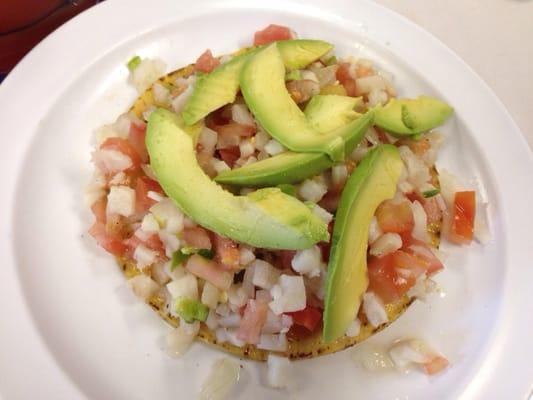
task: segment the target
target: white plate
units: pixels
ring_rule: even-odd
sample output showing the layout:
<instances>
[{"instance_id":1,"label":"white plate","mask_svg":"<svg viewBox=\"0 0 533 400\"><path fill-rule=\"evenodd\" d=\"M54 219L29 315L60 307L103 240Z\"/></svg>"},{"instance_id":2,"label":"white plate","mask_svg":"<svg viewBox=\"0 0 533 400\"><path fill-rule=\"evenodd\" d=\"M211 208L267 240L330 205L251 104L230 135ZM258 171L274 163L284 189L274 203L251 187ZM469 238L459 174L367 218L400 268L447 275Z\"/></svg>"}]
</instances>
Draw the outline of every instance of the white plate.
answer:
<instances>
[{"instance_id":1,"label":"white plate","mask_svg":"<svg viewBox=\"0 0 533 400\"><path fill-rule=\"evenodd\" d=\"M130 105L136 94L125 83L127 71L123 64L134 54L163 57L171 69L191 62L208 46L216 53L228 52L249 43L253 32L271 22L292 26L301 36L331 40L342 54L366 55L394 75L401 95L434 94L448 101L457 110L453 121L443 129L448 141L438 163L460 174L465 183L476 186L484 199L488 199L493 239L486 247L475 245L467 249L452 248L443 273L438 278L446 296L434 297L428 304L417 303L395 324L369 341L381 345L406 335L424 337L449 357L453 365L445 373L429 378L418 372L370 374L352 360L361 348L294 364L294 386L287 392L267 389L260 384L263 365L243 361L242 377L234 397L240 399L303 398L425 399L430 398L523 399L531 388L533 373L531 334L533 330L533 252L530 244L533 167L531 152L505 109L475 73L442 44L421 29L390 11L363 0L307 0L302 4L273 0L266 3L162 0L158 2L116 0L96 6L59 29L26 57L0 86L0 164L3 192L0 209L1 233L0 303L3 313L0 324L0 392L5 399L45 398L156 399L194 398L210 366L222 354L197 343L182 360L169 359L161 350L161 337L170 329L147 307L131 296L113 261L84 234L91 219L82 201L82 189L90 174L90 138L94 127L112 120Z\"/></svg>"}]
</instances>

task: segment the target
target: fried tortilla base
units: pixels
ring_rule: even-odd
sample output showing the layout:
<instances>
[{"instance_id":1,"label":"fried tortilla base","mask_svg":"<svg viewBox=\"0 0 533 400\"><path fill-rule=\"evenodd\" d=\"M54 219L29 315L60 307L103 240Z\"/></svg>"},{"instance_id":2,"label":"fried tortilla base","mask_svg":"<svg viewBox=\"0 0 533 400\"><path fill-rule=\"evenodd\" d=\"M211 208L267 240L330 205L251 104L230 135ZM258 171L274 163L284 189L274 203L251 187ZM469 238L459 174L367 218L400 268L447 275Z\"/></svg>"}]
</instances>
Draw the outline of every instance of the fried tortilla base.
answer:
<instances>
[{"instance_id":1,"label":"fried tortilla base","mask_svg":"<svg viewBox=\"0 0 533 400\"><path fill-rule=\"evenodd\" d=\"M214 333L203 322L198 335L198 339L212 346L242 358L265 362L270 352L293 359L300 359L311 358L340 351L357 344L390 325L402 314L415 299L406 295L394 303L385 305L389 322L373 328L363 315L359 315L362 322L359 335L355 337L344 336L330 343L323 343L321 336L321 330L306 338L297 340L288 340L288 350L282 353L267 351L248 344L242 347L236 346L226 342L222 343L217 341ZM165 298L159 294L149 299L148 304L168 323L176 328L179 324L179 320L167 312ZM136 100L130 110L138 117L142 119L145 111L154 106L162 106L155 103L151 89L148 89L140 96ZM159 82L172 90L180 90L174 86L174 82L177 78L190 76L194 71L194 65L192 64L173 72L159 79ZM141 273L132 260L118 259L119 265L127 279ZM439 241L440 224L429 227L433 243L437 248ZM436 170L432 173L436 176Z\"/></svg>"}]
</instances>

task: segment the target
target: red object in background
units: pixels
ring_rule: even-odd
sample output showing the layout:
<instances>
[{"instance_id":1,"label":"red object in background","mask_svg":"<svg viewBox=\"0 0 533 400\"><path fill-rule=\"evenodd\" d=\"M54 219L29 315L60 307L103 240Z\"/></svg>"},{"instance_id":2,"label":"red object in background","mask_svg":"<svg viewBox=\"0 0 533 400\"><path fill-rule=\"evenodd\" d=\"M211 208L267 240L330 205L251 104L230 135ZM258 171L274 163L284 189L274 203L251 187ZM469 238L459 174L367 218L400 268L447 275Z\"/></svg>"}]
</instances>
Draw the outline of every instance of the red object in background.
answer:
<instances>
[{"instance_id":1,"label":"red object in background","mask_svg":"<svg viewBox=\"0 0 533 400\"><path fill-rule=\"evenodd\" d=\"M45 37L61 25L76 15L99 2L98 0L0 0L0 74L7 74L18 62L23 56Z\"/></svg>"}]
</instances>

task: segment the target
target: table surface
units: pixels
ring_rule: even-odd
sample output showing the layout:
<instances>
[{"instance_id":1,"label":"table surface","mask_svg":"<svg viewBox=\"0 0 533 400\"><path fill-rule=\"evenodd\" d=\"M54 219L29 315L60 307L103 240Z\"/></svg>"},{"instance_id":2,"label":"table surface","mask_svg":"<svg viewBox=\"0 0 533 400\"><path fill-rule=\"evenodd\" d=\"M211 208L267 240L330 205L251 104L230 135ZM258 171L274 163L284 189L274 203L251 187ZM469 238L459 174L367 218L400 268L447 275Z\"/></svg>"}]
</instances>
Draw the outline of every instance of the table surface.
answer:
<instances>
[{"instance_id":1,"label":"table surface","mask_svg":"<svg viewBox=\"0 0 533 400\"><path fill-rule=\"evenodd\" d=\"M377 2L403 15L433 34L454 51L482 77L505 105L527 140L531 150L533 147L533 0L430 0L374 0Z\"/></svg>"}]
</instances>

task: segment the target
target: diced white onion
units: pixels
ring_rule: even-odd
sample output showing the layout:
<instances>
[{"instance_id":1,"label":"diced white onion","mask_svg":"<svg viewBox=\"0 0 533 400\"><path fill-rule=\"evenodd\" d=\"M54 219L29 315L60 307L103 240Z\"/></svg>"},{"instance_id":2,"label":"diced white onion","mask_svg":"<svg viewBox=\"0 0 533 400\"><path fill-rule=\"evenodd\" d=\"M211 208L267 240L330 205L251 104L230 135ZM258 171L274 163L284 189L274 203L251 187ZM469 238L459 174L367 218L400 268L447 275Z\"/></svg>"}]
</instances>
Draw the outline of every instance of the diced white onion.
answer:
<instances>
[{"instance_id":1,"label":"diced white onion","mask_svg":"<svg viewBox=\"0 0 533 400\"><path fill-rule=\"evenodd\" d=\"M300 186L298 190L299 195L306 201L310 201L316 203L327 193L327 187L325 183L314 179L306 179Z\"/></svg>"},{"instance_id":2,"label":"diced white onion","mask_svg":"<svg viewBox=\"0 0 533 400\"><path fill-rule=\"evenodd\" d=\"M168 258L171 259L173 254L181 247L181 243L179 238L174 234L164 230L159 230L158 235L165 248L165 253Z\"/></svg>"},{"instance_id":3,"label":"diced white onion","mask_svg":"<svg viewBox=\"0 0 533 400\"><path fill-rule=\"evenodd\" d=\"M203 126L198 139L198 143L202 146L202 152L207 153L212 155L214 153L218 139L218 133L211 129L206 126Z\"/></svg>"},{"instance_id":4,"label":"diced white onion","mask_svg":"<svg viewBox=\"0 0 533 400\"><path fill-rule=\"evenodd\" d=\"M92 153L92 160L96 167L103 171L107 173L112 174L125 170L129 168L133 165L131 158L119 151L110 149L102 149L96 151Z\"/></svg>"},{"instance_id":5,"label":"diced white onion","mask_svg":"<svg viewBox=\"0 0 533 400\"><path fill-rule=\"evenodd\" d=\"M328 211L321 207L317 204L315 204L312 209L313 214L322 220L324 223L329 224L333 219L333 214L329 213Z\"/></svg>"},{"instance_id":6,"label":"diced white onion","mask_svg":"<svg viewBox=\"0 0 533 400\"><path fill-rule=\"evenodd\" d=\"M385 350L374 346L367 345L359 348L354 352L353 359L358 362L367 370L371 372L375 372L388 370L394 367L394 365L392 361L389 357Z\"/></svg>"},{"instance_id":7,"label":"diced white onion","mask_svg":"<svg viewBox=\"0 0 533 400\"><path fill-rule=\"evenodd\" d=\"M400 235L396 233L385 233L372 243L370 247L370 254L377 257L381 257L388 254L400 249L402 246L402 239Z\"/></svg>"},{"instance_id":8,"label":"diced white onion","mask_svg":"<svg viewBox=\"0 0 533 400\"><path fill-rule=\"evenodd\" d=\"M386 90L388 85L386 80L381 76L377 75L368 76L357 78L356 83L356 95L368 94L375 90Z\"/></svg>"},{"instance_id":9,"label":"diced white onion","mask_svg":"<svg viewBox=\"0 0 533 400\"><path fill-rule=\"evenodd\" d=\"M459 182L458 178L446 169L441 169L443 170L439 170L439 175L438 177L440 185L440 192L446 204L448 209L453 209L455 198L455 193L463 190L463 186Z\"/></svg>"},{"instance_id":10,"label":"diced white onion","mask_svg":"<svg viewBox=\"0 0 533 400\"><path fill-rule=\"evenodd\" d=\"M253 155L255 151L255 149L254 145L250 139L245 139L241 141L239 145L240 153L241 158L245 158L249 157Z\"/></svg>"},{"instance_id":11,"label":"diced white onion","mask_svg":"<svg viewBox=\"0 0 533 400\"><path fill-rule=\"evenodd\" d=\"M339 164L332 167L332 181L333 185L337 186L341 186L345 184L346 181L348 176L348 172L346 164Z\"/></svg>"},{"instance_id":12,"label":"diced white onion","mask_svg":"<svg viewBox=\"0 0 533 400\"><path fill-rule=\"evenodd\" d=\"M153 191L148 191L147 196L149 198L157 202L159 202L165 199L165 196L157 192Z\"/></svg>"},{"instance_id":13,"label":"diced white onion","mask_svg":"<svg viewBox=\"0 0 533 400\"><path fill-rule=\"evenodd\" d=\"M419 201L409 202L413 214L414 222L414 226L412 232L412 236L416 239L425 242L429 242L429 237L427 229L427 215L423 207Z\"/></svg>"},{"instance_id":14,"label":"diced white onion","mask_svg":"<svg viewBox=\"0 0 533 400\"><path fill-rule=\"evenodd\" d=\"M368 239L369 243L369 244L373 244L383 233L378 223L377 218L373 216L370 222Z\"/></svg>"},{"instance_id":15,"label":"diced white onion","mask_svg":"<svg viewBox=\"0 0 533 400\"><path fill-rule=\"evenodd\" d=\"M143 59L139 65L132 71L130 73L129 82L137 89L138 93L142 93L153 84L160 76L164 75L166 68L166 64L160 59Z\"/></svg>"},{"instance_id":16,"label":"diced white onion","mask_svg":"<svg viewBox=\"0 0 533 400\"><path fill-rule=\"evenodd\" d=\"M166 337L166 341L167 351L170 355L174 357L178 357L182 355L187 351L197 335L200 328L200 323L197 321L191 324L187 324L181 321L179 326L171 331Z\"/></svg>"},{"instance_id":17,"label":"diced white onion","mask_svg":"<svg viewBox=\"0 0 533 400\"><path fill-rule=\"evenodd\" d=\"M253 279L252 277L252 283L256 286L263 289L271 289L277 282L281 273L277 269L267 262L262 260L257 259L251 264L254 269Z\"/></svg>"},{"instance_id":18,"label":"diced white onion","mask_svg":"<svg viewBox=\"0 0 533 400\"><path fill-rule=\"evenodd\" d=\"M176 234L182 231L184 224L184 216L180 209L178 209L174 202L170 198L165 198L157 203L153 205L150 209L150 211L154 216L157 220L164 228L168 233Z\"/></svg>"},{"instance_id":19,"label":"diced white onion","mask_svg":"<svg viewBox=\"0 0 533 400\"><path fill-rule=\"evenodd\" d=\"M429 349L425 343L419 340L413 339L396 342L389 350L389 355L395 365L399 369L404 369L412 363L419 364L423 364L429 362L433 358L435 353Z\"/></svg>"},{"instance_id":20,"label":"diced white onion","mask_svg":"<svg viewBox=\"0 0 533 400\"><path fill-rule=\"evenodd\" d=\"M184 276L167 284L166 287L173 299L177 299L181 297L186 297L194 300L198 300L198 287L197 278L193 275L187 272Z\"/></svg>"},{"instance_id":21,"label":"diced white onion","mask_svg":"<svg viewBox=\"0 0 533 400\"><path fill-rule=\"evenodd\" d=\"M159 230L159 225L156 219L152 213L149 213L144 216L141 225L142 232L143 231L147 233L157 233Z\"/></svg>"},{"instance_id":22,"label":"diced white onion","mask_svg":"<svg viewBox=\"0 0 533 400\"><path fill-rule=\"evenodd\" d=\"M237 284L233 284L228 291L228 300L229 304L237 308L243 307L247 302L250 297L247 294L246 290L241 285Z\"/></svg>"},{"instance_id":23,"label":"diced white onion","mask_svg":"<svg viewBox=\"0 0 533 400\"><path fill-rule=\"evenodd\" d=\"M142 244L139 244L136 248L134 252L133 257L135 260L138 268L142 270L148 266L154 263L157 259L158 253L148 248Z\"/></svg>"},{"instance_id":24,"label":"diced white onion","mask_svg":"<svg viewBox=\"0 0 533 400\"><path fill-rule=\"evenodd\" d=\"M416 188L420 188L429 181L430 181L431 177L429 170L427 166L421 159L416 156L408 146L401 146L397 149L399 149L400 155L402 159L406 166L408 173L408 179L411 184L413 184Z\"/></svg>"},{"instance_id":25,"label":"diced white onion","mask_svg":"<svg viewBox=\"0 0 533 400\"><path fill-rule=\"evenodd\" d=\"M359 319L357 318L356 317L348 327L346 331L346 336L351 337L356 337L359 335L361 327L361 323Z\"/></svg>"},{"instance_id":26,"label":"diced white onion","mask_svg":"<svg viewBox=\"0 0 533 400\"><path fill-rule=\"evenodd\" d=\"M212 366L209 374L203 384L198 397L199 400L223 400L227 399L234 386L239 381L240 366L238 362L229 358L225 357L216 361Z\"/></svg>"},{"instance_id":27,"label":"diced white onion","mask_svg":"<svg viewBox=\"0 0 533 400\"><path fill-rule=\"evenodd\" d=\"M322 254L320 248L315 245L310 248L303 250L297 251L291 262L292 269L297 272L310 278L316 277L320 275L320 269L322 262Z\"/></svg>"},{"instance_id":28,"label":"diced white onion","mask_svg":"<svg viewBox=\"0 0 533 400\"><path fill-rule=\"evenodd\" d=\"M216 309L220 295L220 290L209 282L205 282L202 291L201 302L206 305L211 309Z\"/></svg>"},{"instance_id":29,"label":"diced white onion","mask_svg":"<svg viewBox=\"0 0 533 400\"><path fill-rule=\"evenodd\" d=\"M229 342L230 343L238 347L243 347L245 344L245 342L237 338L237 334L236 336L237 331L234 329L230 329L222 328L223 327L216 329L215 334L216 340L221 343Z\"/></svg>"},{"instance_id":30,"label":"diced white onion","mask_svg":"<svg viewBox=\"0 0 533 400\"><path fill-rule=\"evenodd\" d=\"M218 321L219 325L225 328L235 328L239 327L241 320L241 316L238 312L233 312L226 316L220 317L219 317Z\"/></svg>"},{"instance_id":31,"label":"diced white onion","mask_svg":"<svg viewBox=\"0 0 533 400\"><path fill-rule=\"evenodd\" d=\"M249 264L253 261L255 260L255 255L253 251L250 247L243 245L242 244L239 248L240 258L240 262L239 260L240 265L245 266Z\"/></svg>"},{"instance_id":32,"label":"diced white onion","mask_svg":"<svg viewBox=\"0 0 533 400\"><path fill-rule=\"evenodd\" d=\"M211 160L211 164L216 172L218 173L216 174L220 174L221 172L231 170L231 169L227 164L227 163L221 160L215 159L217 158L212 158Z\"/></svg>"},{"instance_id":33,"label":"diced white onion","mask_svg":"<svg viewBox=\"0 0 533 400\"><path fill-rule=\"evenodd\" d=\"M255 124L253 117L245 104L234 104L231 106L232 120L238 123L243 125L254 126Z\"/></svg>"},{"instance_id":34,"label":"diced white onion","mask_svg":"<svg viewBox=\"0 0 533 400\"><path fill-rule=\"evenodd\" d=\"M159 285L153 280L149 276L142 274L138 274L128 280L128 283L132 289L135 295L144 300L144 301L148 301L152 296L156 294L159 289Z\"/></svg>"},{"instance_id":35,"label":"diced white onion","mask_svg":"<svg viewBox=\"0 0 533 400\"><path fill-rule=\"evenodd\" d=\"M249 298L253 298L255 293L255 290L253 282L254 272L254 268L253 264L250 264L246 267L243 279L242 286L246 293Z\"/></svg>"},{"instance_id":36,"label":"diced white onion","mask_svg":"<svg viewBox=\"0 0 533 400\"><path fill-rule=\"evenodd\" d=\"M306 294L304 282L302 276L295 276L281 275L277 283L270 291L273 300L269 304L270 309L276 314L280 314L286 312L290 312L302 310L306 307Z\"/></svg>"},{"instance_id":37,"label":"diced white onion","mask_svg":"<svg viewBox=\"0 0 533 400\"><path fill-rule=\"evenodd\" d=\"M301 79L304 80L309 80L318 83L320 83L318 78L316 74L314 72L307 70L302 70L301 73Z\"/></svg>"},{"instance_id":38,"label":"diced white onion","mask_svg":"<svg viewBox=\"0 0 533 400\"><path fill-rule=\"evenodd\" d=\"M270 353L267 360L267 370L266 381L269 386L275 388L286 388L291 380L291 373L290 362L288 358L277 356Z\"/></svg>"},{"instance_id":39,"label":"diced white onion","mask_svg":"<svg viewBox=\"0 0 533 400\"><path fill-rule=\"evenodd\" d=\"M378 105L379 104L383 105L387 103L388 99L388 95L386 91L382 89L374 89L369 92L368 97L368 104L370 107L374 107Z\"/></svg>"},{"instance_id":40,"label":"diced white onion","mask_svg":"<svg viewBox=\"0 0 533 400\"><path fill-rule=\"evenodd\" d=\"M491 234L488 223L487 212L487 204L476 204L476 213L474 223L474 236L476 240L482 244L487 244L491 239Z\"/></svg>"},{"instance_id":41,"label":"diced white onion","mask_svg":"<svg viewBox=\"0 0 533 400\"><path fill-rule=\"evenodd\" d=\"M288 346L287 340L285 334L281 333L282 334L261 334L257 346L260 349L269 350L267 351L283 352L287 350Z\"/></svg>"},{"instance_id":42,"label":"diced white onion","mask_svg":"<svg viewBox=\"0 0 533 400\"><path fill-rule=\"evenodd\" d=\"M112 186L107 198L107 206L106 211L107 215L111 215L116 214L126 217L132 216L135 211L135 190L127 186Z\"/></svg>"},{"instance_id":43,"label":"diced white onion","mask_svg":"<svg viewBox=\"0 0 533 400\"><path fill-rule=\"evenodd\" d=\"M218 321L219 317L217 315L214 310L210 310L207 318L205 322L207 327L212 331L216 330L218 327L219 326Z\"/></svg>"},{"instance_id":44,"label":"diced white onion","mask_svg":"<svg viewBox=\"0 0 533 400\"><path fill-rule=\"evenodd\" d=\"M286 148L280 143L274 139L272 139L266 143L264 147L264 151L268 154L272 156L282 153L286 151Z\"/></svg>"},{"instance_id":45,"label":"diced white onion","mask_svg":"<svg viewBox=\"0 0 533 400\"><path fill-rule=\"evenodd\" d=\"M271 136L265 131L263 129L259 129L254 138L255 140L255 146L258 150L262 151L267 143L271 140Z\"/></svg>"},{"instance_id":46,"label":"diced white onion","mask_svg":"<svg viewBox=\"0 0 533 400\"><path fill-rule=\"evenodd\" d=\"M388 322L388 318L387 313L381 300L372 292L366 292L363 296L363 309L367 318L369 322L373 327L377 327L387 322Z\"/></svg>"},{"instance_id":47,"label":"diced white onion","mask_svg":"<svg viewBox=\"0 0 533 400\"><path fill-rule=\"evenodd\" d=\"M168 104L169 100L170 93L169 89L165 87L165 86L158 82L155 82L152 86L152 91L154 100L157 104L164 105Z\"/></svg>"},{"instance_id":48,"label":"diced white onion","mask_svg":"<svg viewBox=\"0 0 533 400\"><path fill-rule=\"evenodd\" d=\"M193 85L189 85L186 89L172 100L171 105L173 110L176 114L180 114L183 110L188 99L189 99L193 92Z\"/></svg>"}]
</instances>

